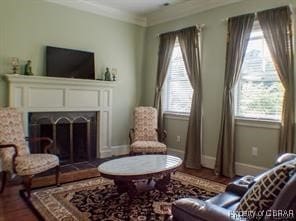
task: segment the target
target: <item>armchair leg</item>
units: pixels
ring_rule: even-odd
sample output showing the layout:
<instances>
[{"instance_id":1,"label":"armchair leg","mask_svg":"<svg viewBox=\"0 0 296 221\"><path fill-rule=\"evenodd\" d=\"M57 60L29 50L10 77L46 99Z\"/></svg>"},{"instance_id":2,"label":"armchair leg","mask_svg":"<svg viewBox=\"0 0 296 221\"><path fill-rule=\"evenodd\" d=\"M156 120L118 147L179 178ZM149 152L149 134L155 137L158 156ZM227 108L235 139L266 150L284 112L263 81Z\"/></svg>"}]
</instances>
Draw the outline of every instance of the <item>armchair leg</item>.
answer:
<instances>
[{"instance_id":1,"label":"armchair leg","mask_svg":"<svg viewBox=\"0 0 296 221\"><path fill-rule=\"evenodd\" d=\"M56 166L56 185L59 186L60 186L60 165Z\"/></svg>"},{"instance_id":2,"label":"armchair leg","mask_svg":"<svg viewBox=\"0 0 296 221\"><path fill-rule=\"evenodd\" d=\"M2 171L2 179L0 192L1 194L4 190L6 184L7 178L7 172L6 171Z\"/></svg>"},{"instance_id":3,"label":"armchair leg","mask_svg":"<svg viewBox=\"0 0 296 221\"><path fill-rule=\"evenodd\" d=\"M27 193L27 196L30 200L31 194L31 188L33 175L27 175L29 176L25 176L24 179L24 185L26 189Z\"/></svg>"}]
</instances>

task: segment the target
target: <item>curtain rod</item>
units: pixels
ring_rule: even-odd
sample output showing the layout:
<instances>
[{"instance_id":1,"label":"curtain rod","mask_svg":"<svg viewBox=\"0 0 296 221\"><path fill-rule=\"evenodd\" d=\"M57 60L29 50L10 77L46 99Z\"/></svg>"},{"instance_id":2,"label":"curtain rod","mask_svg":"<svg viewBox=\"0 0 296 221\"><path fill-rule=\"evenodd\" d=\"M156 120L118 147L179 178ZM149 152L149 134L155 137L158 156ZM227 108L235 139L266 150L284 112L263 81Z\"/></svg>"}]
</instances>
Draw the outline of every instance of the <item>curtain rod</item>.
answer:
<instances>
[{"instance_id":1,"label":"curtain rod","mask_svg":"<svg viewBox=\"0 0 296 221\"><path fill-rule=\"evenodd\" d=\"M296 8L293 8L292 4L288 4L290 5L285 5L277 7L278 8L288 6L290 9L292 14L296 14L295 9L296 11ZM228 22L229 18L230 18L232 17L228 17L220 20L222 21L220 22ZM261 11L262 11L261 9L260 11L250 12L246 13L246 14L250 13L254 13L255 15L255 17L257 17L257 13ZM275 8L270 8L270 9L274 9ZM265 9L268 10L269 10L269 9ZM238 14L237 16L239 16ZM235 17L234 15L233 17Z\"/></svg>"},{"instance_id":2,"label":"curtain rod","mask_svg":"<svg viewBox=\"0 0 296 221\"><path fill-rule=\"evenodd\" d=\"M220 22L228 22L228 20L232 17L228 17L220 20L222 21ZM257 16L257 12L254 12L255 16L256 18ZM232 16L235 17L237 16ZM248 13L247 12L247 14L248 14ZM238 14L238 16L239 16L239 15Z\"/></svg>"},{"instance_id":3,"label":"curtain rod","mask_svg":"<svg viewBox=\"0 0 296 221\"><path fill-rule=\"evenodd\" d=\"M159 33L155 36L158 38L161 34L163 34L176 31L184 29L187 29L185 28L187 27L183 28L171 31L163 33ZM205 27L205 24L196 24L198 25L194 25L196 26L198 30L200 30Z\"/></svg>"}]
</instances>

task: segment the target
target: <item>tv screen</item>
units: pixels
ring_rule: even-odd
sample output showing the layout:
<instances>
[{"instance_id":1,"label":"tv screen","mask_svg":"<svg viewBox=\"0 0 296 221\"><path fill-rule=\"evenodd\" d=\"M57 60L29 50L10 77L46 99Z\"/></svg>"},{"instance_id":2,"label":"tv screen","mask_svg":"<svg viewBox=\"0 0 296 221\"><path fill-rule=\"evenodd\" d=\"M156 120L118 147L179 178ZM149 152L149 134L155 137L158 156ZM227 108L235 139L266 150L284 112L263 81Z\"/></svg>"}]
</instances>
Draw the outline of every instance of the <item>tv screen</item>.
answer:
<instances>
[{"instance_id":1,"label":"tv screen","mask_svg":"<svg viewBox=\"0 0 296 221\"><path fill-rule=\"evenodd\" d=\"M58 77L74 78L91 79L95 79L94 60L94 53L76 50L46 46L46 68L47 76Z\"/></svg>"}]
</instances>

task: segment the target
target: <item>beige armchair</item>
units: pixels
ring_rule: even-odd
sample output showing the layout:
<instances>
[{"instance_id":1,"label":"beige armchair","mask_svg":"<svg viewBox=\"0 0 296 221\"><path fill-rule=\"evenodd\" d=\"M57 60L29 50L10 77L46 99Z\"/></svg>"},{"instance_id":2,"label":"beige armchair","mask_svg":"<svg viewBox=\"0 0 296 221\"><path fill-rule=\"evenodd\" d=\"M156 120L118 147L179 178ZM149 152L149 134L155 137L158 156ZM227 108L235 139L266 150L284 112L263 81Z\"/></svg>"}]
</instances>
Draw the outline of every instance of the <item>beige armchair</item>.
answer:
<instances>
[{"instance_id":1,"label":"beige armchair","mask_svg":"<svg viewBox=\"0 0 296 221\"><path fill-rule=\"evenodd\" d=\"M30 198L31 185L33 176L39 173L44 172L52 168L56 168L56 184L59 185L59 181L60 167L59 160L57 156L52 154L48 154L49 148L51 148L53 143L50 138L42 137L38 138L34 138L29 142L34 142L47 141L47 144L44 148L44 154L31 154L25 140L23 128L22 118L22 114L18 112L15 108L0 108L0 154L2 173L2 185L0 191L1 194L4 190L8 172L14 173L18 175L23 177L25 189L27 190L28 198Z\"/></svg>"},{"instance_id":2,"label":"beige armchair","mask_svg":"<svg viewBox=\"0 0 296 221\"><path fill-rule=\"evenodd\" d=\"M157 129L157 110L152 107L146 107L140 106L142 107L136 107L134 111L134 128L130 130L129 136L130 142L130 154L156 153L166 154L167 148L165 144L163 143L167 135L165 131L161 131Z\"/></svg>"}]
</instances>

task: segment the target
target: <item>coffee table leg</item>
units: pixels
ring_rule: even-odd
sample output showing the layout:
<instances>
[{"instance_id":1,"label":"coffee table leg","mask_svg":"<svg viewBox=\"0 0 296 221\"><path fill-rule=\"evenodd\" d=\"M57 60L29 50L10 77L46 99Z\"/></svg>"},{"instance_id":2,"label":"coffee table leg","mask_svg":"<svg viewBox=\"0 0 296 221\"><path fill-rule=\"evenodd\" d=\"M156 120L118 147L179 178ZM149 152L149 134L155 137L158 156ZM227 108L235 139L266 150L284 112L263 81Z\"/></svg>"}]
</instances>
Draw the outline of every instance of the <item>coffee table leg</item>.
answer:
<instances>
[{"instance_id":1,"label":"coffee table leg","mask_svg":"<svg viewBox=\"0 0 296 221\"><path fill-rule=\"evenodd\" d=\"M163 178L156 181L155 188L163 192L166 192L167 190L167 186L170 182L170 178L171 176L172 175L168 174L163 177Z\"/></svg>"},{"instance_id":2,"label":"coffee table leg","mask_svg":"<svg viewBox=\"0 0 296 221\"><path fill-rule=\"evenodd\" d=\"M115 185L117 186L117 190L119 194L121 194L125 192L127 192L128 188L128 186L126 182L119 180L114 180Z\"/></svg>"},{"instance_id":3,"label":"coffee table leg","mask_svg":"<svg viewBox=\"0 0 296 221\"><path fill-rule=\"evenodd\" d=\"M134 198L136 196L138 192L137 191L136 184L135 186L134 182L130 181L114 180L115 185L117 186L117 190L119 194L121 194L127 192L128 196L129 194L130 199Z\"/></svg>"},{"instance_id":4,"label":"coffee table leg","mask_svg":"<svg viewBox=\"0 0 296 221\"><path fill-rule=\"evenodd\" d=\"M133 199L138 193L136 186L134 183L135 182L129 181L128 184L128 188L127 192L129 196L130 199Z\"/></svg>"}]
</instances>

